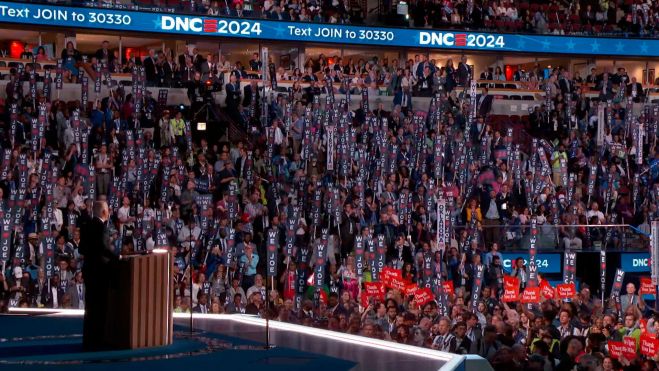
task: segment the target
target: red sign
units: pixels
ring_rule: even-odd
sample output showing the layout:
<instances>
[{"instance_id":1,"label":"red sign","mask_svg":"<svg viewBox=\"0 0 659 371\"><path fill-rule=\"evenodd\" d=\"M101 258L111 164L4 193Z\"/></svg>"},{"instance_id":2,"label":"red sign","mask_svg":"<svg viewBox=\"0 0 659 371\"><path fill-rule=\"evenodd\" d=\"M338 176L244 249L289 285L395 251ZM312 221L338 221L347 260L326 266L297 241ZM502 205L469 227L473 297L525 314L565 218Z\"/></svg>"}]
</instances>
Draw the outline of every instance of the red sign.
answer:
<instances>
[{"instance_id":1,"label":"red sign","mask_svg":"<svg viewBox=\"0 0 659 371\"><path fill-rule=\"evenodd\" d=\"M445 280L441 282L443 283L442 284L444 291L447 295L454 295L454 286L453 281L449 280Z\"/></svg>"},{"instance_id":2,"label":"red sign","mask_svg":"<svg viewBox=\"0 0 659 371\"><path fill-rule=\"evenodd\" d=\"M506 275L505 274L503 278L504 284L504 288L508 290L512 290L515 289L519 290L519 278L511 276Z\"/></svg>"},{"instance_id":3,"label":"red sign","mask_svg":"<svg viewBox=\"0 0 659 371\"><path fill-rule=\"evenodd\" d=\"M558 298L563 299L568 299L572 298L576 295L576 291L575 284L573 283L568 283L566 284L558 284L556 288L556 291L558 295Z\"/></svg>"},{"instance_id":4,"label":"red sign","mask_svg":"<svg viewBox=\"0 0 659 371\"><path fill-rule=\"evenodd\" d=\"M371 297L376 297L382 300L384 299L384 296L385 292L383 284L379 282L367 282L364 284L365 288L365 292L366 296Z\"/></svg>"},{"instance_id":5,"label":"red sign","mask_svg":"<svg viewBox=\"0 0 659 371\"><path fill-rule=\"evenodd\" d=\"M640 352L644 355L650 357L655 357L659 350L659 340L649 334L643 334L640 338Z\"/></svg>"},{"instance_id":6,"label":"red sign","mask_svg":"<svg viewBox=\"0 0 659 371\"><path fill-rule=\"evenodd\" d=\"M633 337L629 336L625 336L624 338L623 336L623 348L622 352L624 357L630 360L636 358L636 339Z\"/></svg>"},{"instance_id":7,"label":"red sign","mask_svg":"<svg viewBox=\"0 0 659 371\"><path fill-rule=\"evenodd\" d=\"M433 300L434 296L432 292L429 288L422 288L424 289L417 289L414 295L415 302L416 300L417 305L422 306L429 302Z\"/></svg>"},{"instance_id":8,"label":"red sign","mask_svg":"<svg viewBox=\"0 0 659 371\"><path fill-rule=\"evenodd\" d=\"M534 288L527 287L522 294L520 302L523 303L539 303L541 298L540 293L540 288L538 287L532 287Z\"/></svg>"},{"instance_id":9,"label":"red sign","mask_svg":"<svg viewBox=\"0 0 659 371\"><path fill-rule=\"evenodd\" d=\"M404 291L408 282L401 279L394 278L391 282L389 287L400 291Z\"/></svg>"},{"instance_id":10,"label":"red sign","mask_svg":"<svg viewBox=\"0 0 659 371\"><path fill-rule=\"evenodd\" d=\"M540 285L542 293L542 296L547 299L553 299L555 295L555 291L553 287L546 280L542 280L542 281Z\"/></svg>"},{"instance_id":11,"label":"red sign","mask_svg":"<svg viewBox=\"0 0 659 371\"><path fill-rule=\"evenodd\" d=\"M406 296L415 295L415 294L418 289L418 285L414 283L413 283L405 286L405 294Z\"/></svg>"},{"instance_id":12,"label":"red sign","mask_svg":"<svg viewBox=\"0 0 659 371\"><path fill-rule=\"evenodd\" d=\"M385 293L384 286L381 282L365 282L364 285L364 290L361 294L361 300L362 306L367 307L370 303L372 298L376 298L382 300L384 300Z\"/></svg>"},{"instance_id":13,"label":"red sign","mask_svg":"<svg viewBox=\"0 0 659 371\"><path fill-rule=\"evenodd\" d=\"M643 318L639 320L639 327L641 331L641 334L645 334L647 331L647 324L648 320Z\"/></svg>"},{"instance_id":14,"label":"red sign","mask_svg":"<svg viewBox=\"0 0 659 371\"><path fill-rule=\"evenodd\" d=\"M519 278L510 276L504 276L504 293L502 299L503 302L515 302L519 300Z\"/></svg>"},{"instance_id":15,"label":"red sign","mask_svg":"<svg viewBox=\"0 0 659 371\"><path fill-rule=\"evenodd\" d=\"M623 349L625 346L622 342L609 340L607 343L608 345L609 354L612 358L619 359L623 357Z\"/></svg>"},{"instance_id":16,"label":"red sign","mask_svg":"<svg viewBox=\"0 0 659 371\"><path fill-rule=\"evenodd\" d=\"M381 273L382 281L386 287L387 287L403 291L407 283L403 280L401 271L388 267L383 268Z\"/></svg>"},{"instance_id":17,"label":"red sign","mask_svg":"<svg viewBox=\"0 0 659 371\"><path fill-rule=\"evenodd\" d=\"M505 289L502 298L502 302L508 303L511 302L517 302L519 299L519 290L509 290Z\"/></svg>"},{"instance_id":18,"label":"red sign","mask_svg":"<svg viewBox=\"0 0 659 371\"><path fill-rule=\"evenodd\" d=\"M365 308L366 308L371 304L373 303L373 297L369 297L366 293L365 291L362 291L360 298L361 305Z\"/></svg>"},{"instance_id":19,"label":"red sign","mask_svg":"<svg viewBox=\"0 0 659 371\"><path fill-rule=\"evenodd\" d=\"M394 278L401 280L402 280L402 274L400 270L391 268L389 267L384 267L381 272L381 276L383 281L386 282L391 279Z\"/></svg>"},{"instance_id":20,"label":"red sign","mask_svg":"<svg viewBox=\"0 0 659 371\"><path fill-rule=\"evenodd\" d=\"M652 283L652 279L649 277L641 277L640 280L640 284L639 293L642 295L647 294L654 295L655 293L655 288Z\"/></svg>"}]
</instances>

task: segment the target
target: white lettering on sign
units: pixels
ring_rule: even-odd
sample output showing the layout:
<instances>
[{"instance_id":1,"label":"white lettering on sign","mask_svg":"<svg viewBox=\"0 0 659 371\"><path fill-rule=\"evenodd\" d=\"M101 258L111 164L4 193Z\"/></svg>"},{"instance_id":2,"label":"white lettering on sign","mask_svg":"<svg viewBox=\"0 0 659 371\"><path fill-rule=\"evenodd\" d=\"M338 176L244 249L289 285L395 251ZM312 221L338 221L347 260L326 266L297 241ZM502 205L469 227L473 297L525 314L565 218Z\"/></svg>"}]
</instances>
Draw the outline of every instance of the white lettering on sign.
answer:
<instances>
[{"instance_id":1,"label":"white lettering on sign","mask_svg":"<svg viewBox=\"0 0 659 371\"><path fill-rule=\"evenodd\" d=\"M203 22L201 18L174 17L170 16L163 16L161 26L163 30L189 31L198 32L203 32Z\"/></svg>"},{"instance_id":2,"label":"white lettering on sign","mask_svg":"<svg viewBox=\"0 0 659 371\"><path fill-rule=\"evenodd\" d=\"M10 6L0 6L0 16L6 16L16 18L28 18L30 15L30 10L27 8L18 9L9 7Z\"/></svg>"},{"instance_id":3,"label":"white lettering on sign","mask_svg":"<svg viewBox=\"0 0 659 371\"><path fill-rule=\"evenodd\" d=\"M451 46L455 45L454 44L454 34L450 33L432 32L420 32L420 36L419 41L421 45Z\"/></svg>"},{"instance_id":4,"label":"white lettering on sign","mask_svg":"<svg viewBox=\"0 0 659 371\"><path fill-rule=\"evenodd\" d=\"M288 26L289 32L290 35L297 36L311 36L311 27L302 28L294 26Z\"/></svg>"},{"instance_id":5,"label":"white lettering on sign","mask_svg":"<svg viewBox=\"0 0 659 371\"><path fill-rule=\"evenodd\" d=\"M342 38L343 36L343 31L344 30L340 29L321 27L322 28L318 28L313 36L318 37L323 37Z\"/></svg>"},{"instance_id":6,"label":"white lettering on sign","mask_svg":"<svg viewBox=\"0 0 659 371\"><path fill-rule=\"evenodd\" d=\"M535 265L539 268L549 268L550 263L548 259L540 259L536 258L535 262L536 264ZM510 269L512 266L512 261L517 259L510 259L506 258L504 259L503 260L503 265L504 269ZM528 267L528 259L524 258L524 265Z\"/></svg>"},{"instance_id":7,"label":"white lettering on sign","mask_svg":"<svg viewBox=\"0 0 659 371\"><path fill-rule=\"evenodd\" d=\"M67 11L63 10L40 9L38 9L34 19L53 20L61 20L68 21L68 15Z\"/></svg>"}]
</instances>

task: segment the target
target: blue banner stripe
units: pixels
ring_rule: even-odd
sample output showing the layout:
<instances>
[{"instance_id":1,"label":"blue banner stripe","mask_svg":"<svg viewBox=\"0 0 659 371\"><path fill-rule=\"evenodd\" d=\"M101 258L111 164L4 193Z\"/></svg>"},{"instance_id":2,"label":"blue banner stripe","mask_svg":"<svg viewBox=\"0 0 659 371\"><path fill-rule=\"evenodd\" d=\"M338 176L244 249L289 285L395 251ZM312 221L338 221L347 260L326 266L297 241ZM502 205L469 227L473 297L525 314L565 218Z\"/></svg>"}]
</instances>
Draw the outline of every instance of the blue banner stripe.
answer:
<instances>
[{"instance_id":1,"label":"blue banner stripe","mask_svg":"<svg viewBox=\"0 0 659 371\"><path fill-rule=\"evenodd\" d=\"M650 268L649 264L650 254L648 253L621 253L621 269L626 272L650 272Z\"/></svg>"},{"instance_id":2,"label":"blue banner stripe","mask_svg":"<svg viewBox=\"0 0 659 371\"><path fill-rule=\"evenodd\" d=\"M563 268L562 264L561 253L538 253L535 258L537 267L539 272L548 274L551 273L561 273ZM513 264L516 259L520 257L524 259L525 266L528 266L528 252L501 252L502 264L503 268L506 273L510 273Z\"/></svg>"},{"instance_id":3,"label":"blue banner stripe","mask_svg":"<svg viewBox=\"0 0 659 371\"><path fill-rule=\"evenodd\" d=\"M81 8L32 4L0 2L0 23L28 24L75 29L88 29L176 34L186 36L227 37L257 40L267 40L359 45L462 50L467 51L487 51L619 56L659 57L659 39L598 38L569 36L508 34L481 32L441 31L437 30L394 28L380 28L364 26L340 25L262 20L167 14L94 8Z\"/></svg>"}]
</instances>

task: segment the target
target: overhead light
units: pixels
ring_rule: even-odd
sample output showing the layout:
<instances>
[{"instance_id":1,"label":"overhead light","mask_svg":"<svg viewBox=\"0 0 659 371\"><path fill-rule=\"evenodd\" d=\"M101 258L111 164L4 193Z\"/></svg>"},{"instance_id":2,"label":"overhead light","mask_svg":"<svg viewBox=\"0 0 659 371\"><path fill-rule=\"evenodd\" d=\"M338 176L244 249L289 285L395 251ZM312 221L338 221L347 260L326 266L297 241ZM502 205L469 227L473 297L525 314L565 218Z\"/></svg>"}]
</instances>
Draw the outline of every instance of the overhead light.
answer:
<instances>
[{"instance_id":1,"label":"overhead light","mask_svg":"<svg viewBox=\"0 0 659 371\"><path fill-rule=\"evenodd\" d=\"M197 125L197 130L200 131L206 131L207 124L205 123L207 122L198 122Z\"/></svg>"}]
</instances>

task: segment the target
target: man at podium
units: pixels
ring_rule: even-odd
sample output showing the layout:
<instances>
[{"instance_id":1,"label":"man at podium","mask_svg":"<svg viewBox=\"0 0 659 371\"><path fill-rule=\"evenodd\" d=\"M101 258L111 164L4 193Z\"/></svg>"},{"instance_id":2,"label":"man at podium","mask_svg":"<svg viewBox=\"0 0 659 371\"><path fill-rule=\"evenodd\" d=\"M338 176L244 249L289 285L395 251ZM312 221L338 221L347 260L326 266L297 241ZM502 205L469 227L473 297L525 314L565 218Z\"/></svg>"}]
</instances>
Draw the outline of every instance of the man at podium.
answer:
<instances>
[{"instance_id":1,"label":"man at podium","mask_svg":"<svg viewBox=\"0 0 659 371\"><path fill-rule=\"evenodd\" d=\"M85 258L82 270L86 288L85 308L83 338L83 346L85 351L97 351L110 348L105 339L108 326L107 322L108 306L108 294L110 286L112 270L118 260L111 243L107 224L109 220L109 208L106 201L96 201L93 206L93 217L81 221L81 238L79 249Z\"/></svg>"}]
</instances>

